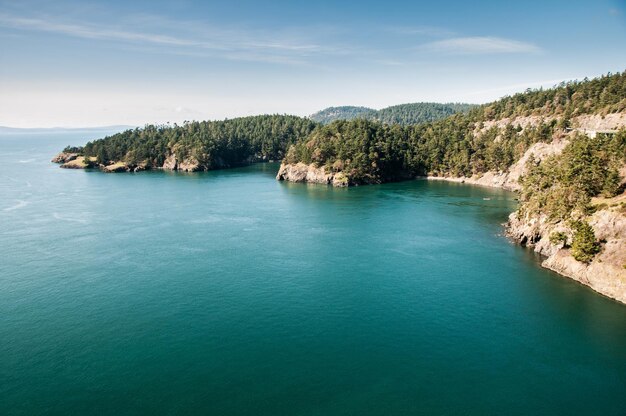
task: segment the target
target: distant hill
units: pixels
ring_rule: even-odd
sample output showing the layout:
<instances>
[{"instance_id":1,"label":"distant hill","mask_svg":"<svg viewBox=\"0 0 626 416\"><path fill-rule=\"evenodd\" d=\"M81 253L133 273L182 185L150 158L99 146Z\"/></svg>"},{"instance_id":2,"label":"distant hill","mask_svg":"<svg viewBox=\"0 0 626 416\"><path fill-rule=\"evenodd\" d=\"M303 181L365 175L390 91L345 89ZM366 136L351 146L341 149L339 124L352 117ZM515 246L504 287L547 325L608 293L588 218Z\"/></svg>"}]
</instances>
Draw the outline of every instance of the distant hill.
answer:
<instances>
[{"instance_id":1,"label":"distant hill","mask_svg":"<svg viewBox=\"0 0 626 416\"><path fill-rule=\"evenodd\" d=\"M330 107L315 113L310 116L311 120L324 124L328 124L336 120L349 120L360 118L375 121L379 121L386 124L394 124L407 125L433 121L438 120L459 112L467 112L476 105L471 104L456 103L411 103L407 104L396 105L378 110L365 107L350 106Z\"/></svg>"},{"instance_id":2,"label":"distant hill","mask_svg":"<svg viewBox=\"0 0 626 416\"><path fill-rule=\"evenodd\" d=\"M328 124L336 120L349 120L357 118L369 118L376 114L377 110L368 107L350 106L340 106L338 107L329 107L313 114L309 118L314 121L324 124Z\"/></svg>"}]
</instances>

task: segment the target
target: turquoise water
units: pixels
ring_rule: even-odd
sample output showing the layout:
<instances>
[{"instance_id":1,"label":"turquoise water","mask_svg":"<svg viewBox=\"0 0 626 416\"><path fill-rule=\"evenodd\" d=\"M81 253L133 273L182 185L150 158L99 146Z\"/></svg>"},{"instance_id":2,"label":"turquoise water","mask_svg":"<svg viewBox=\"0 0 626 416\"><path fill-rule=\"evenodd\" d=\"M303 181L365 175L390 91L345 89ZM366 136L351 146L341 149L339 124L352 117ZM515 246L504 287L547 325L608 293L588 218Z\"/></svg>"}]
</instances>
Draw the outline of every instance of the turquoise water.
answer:
<instances>
[{"instance_id":1,"label":"turquoise water","mask_svg":"<svg viewBox=\"0 0 626 416\"><path fill-rule=\"evenodd\" d=\"M419 181L344 189L275 182L276 164L197 174L150 173L120 174L64 170L48 162L57 149L92 138L86 133L0 136L0 414L53 414L378 415L626 415L626 307L539 267L536 256L501 237L501 224L515 207L514 194L455 184Z\"/></svg>"}]
</instances>

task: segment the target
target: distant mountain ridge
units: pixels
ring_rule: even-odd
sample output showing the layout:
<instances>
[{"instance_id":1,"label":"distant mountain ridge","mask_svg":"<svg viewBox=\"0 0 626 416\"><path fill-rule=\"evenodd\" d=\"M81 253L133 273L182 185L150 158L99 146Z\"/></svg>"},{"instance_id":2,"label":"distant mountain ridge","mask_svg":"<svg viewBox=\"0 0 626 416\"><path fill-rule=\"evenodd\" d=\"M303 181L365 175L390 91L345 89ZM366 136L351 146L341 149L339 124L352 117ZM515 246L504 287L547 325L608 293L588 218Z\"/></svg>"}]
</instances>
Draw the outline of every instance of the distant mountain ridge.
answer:
<instances>
[{"instance_id":1,"label":"distant mountain ridge","mask_svg":"<svg viewBox=\"0 0 626 416\"><path fill-rule=\"evenodd\" d=\"M313 114L309 118L314 121L324 124L328 124L337 120L350 120L360 118L374 121L378 121L387 124L396 124L405 125L416 124L438 120L460 112L466 112L477 105L462 103L444 103L420 102L390 106L379 110L366 107L354 106L349 106L329 107Z\"/></svg>"}]
</instances>

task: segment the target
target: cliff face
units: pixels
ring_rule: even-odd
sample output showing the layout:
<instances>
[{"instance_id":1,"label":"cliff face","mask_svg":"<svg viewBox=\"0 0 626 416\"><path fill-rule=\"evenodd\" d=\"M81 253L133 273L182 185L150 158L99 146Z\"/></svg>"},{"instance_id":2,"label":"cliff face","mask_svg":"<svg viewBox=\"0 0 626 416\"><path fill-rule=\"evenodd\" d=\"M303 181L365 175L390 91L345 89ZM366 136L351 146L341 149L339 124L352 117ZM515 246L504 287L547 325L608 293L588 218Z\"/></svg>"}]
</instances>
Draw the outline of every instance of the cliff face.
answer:
<instances>
[{"instance_id":1,"label":"cliff face","mask_svg":"<svg viewBox=\"0 0 626 416\"><path fill-rule=\"evenodd\" d=\"M501 188L512 191L516 191L520 190L519 179L525 172L527 161L532 157L537 161L542 161L552 155L559 154L569 142L566 138L559 138L550 143L545 143L541 142L533 144L518 161L511 166L508 170L500 172L487 172L481 175L476 175L469 177L450 177L428 176L427 178L431 180L443 180L497 188Z\"/></svg>"},{"instance_id":2,"label":"cliff face","mask_svg":"<svg viewBox=\"0 0 626 416\"><path fill-rule=\"evenodd\" d=\"M280 181L303 182L325 184L340 187L344 187L349 185L348 177L342 172L327 172L324 167L317 167L313 164L307 165L303 163L291 164L282 163L277 174L276 179Z\"/></svg>"},{"instance_id":3,"label":"cliff face","mask_svg":"<svg viewBox=\"0 0 626 416\"><path fill-rule=\"evenodd\" d=\"M122 161L109 162L108 164L98 164L93 156L88 162L84 157L74 153L61 152L50 161L61 164L61 168L75 169L97 168L104 172L110 173L123 172L136 172L154 168L159 169L174 171L194 172L225 167L222 161L218 159L214 165L210 167L204 166L194 157L190 157L178 159L175 153L171 153L165 160L162 166L152 166L146 161L138 163L129 163Z\"/></svg>"},{"instance_id":4,"label":"cliff face","mask_svg":"<svg viewBox=\"0 0 626 416\"><path fill-rule=\"evenodd\" d=\"M565 248L563 243L554 244L550 242L550 235L555 232L569 232L563 223L551 224L545 217L520 219L517 212L511 214L506 225L508 235L517 242L531 248L536 252L548 257L542 262L542 266L575 280L590 287L597 292L626 304L626 216L619 211L618 207L600 210L590 216L587 220L592 227L598 240L602 242L602 251L596 255L589 264L577 261L571 254L569 248Z\"/></svg>"},{"instance_id":5,"label":"cliff face","mask_svg":"<svg viewBox=\"0 0 626 416\"><path fill-rule=\"evenodd\" d=\"M92 167L92 163L91 160L87 160L84 156L71 156L67 158L62 163L61 168L70 169L84 169Z\"/></svg>"},{"instance_id":6,"label":"cliff face","mask_svg":"<svg viewBox=\"0 0 626 416\"><path fill-rule=\"evenodd\" d=\"M490 171L480 175L474 175L470 177L438 176L428 176L427 179L434 180L440 180L484 186L516 191L520 189L519 178L524 174L527 161L532 157L539 162L552 155L559 154L569 142L566 138L559 138L550 143L536 143L531 146L520 159L507 170L499 172ZM347 186L352 185L349 176L342 172L327 172L324 167L317 167L313 164L309 165L300 162L295 164L282 163L276 179L297 182L306 182L328 184L335 186Z\"/></svg>"},{"instance_id":7,"label":"cliff face","mask_svg":"<svg viewBox=\"0 0 626 416\"><path fill-rule=\"evenodd\" d=\"M79 155L76 153L61 152L58 154L53 158L52 158L51 162L56 163L66 163L76 159Z\"/></svg>"}]
</instances>

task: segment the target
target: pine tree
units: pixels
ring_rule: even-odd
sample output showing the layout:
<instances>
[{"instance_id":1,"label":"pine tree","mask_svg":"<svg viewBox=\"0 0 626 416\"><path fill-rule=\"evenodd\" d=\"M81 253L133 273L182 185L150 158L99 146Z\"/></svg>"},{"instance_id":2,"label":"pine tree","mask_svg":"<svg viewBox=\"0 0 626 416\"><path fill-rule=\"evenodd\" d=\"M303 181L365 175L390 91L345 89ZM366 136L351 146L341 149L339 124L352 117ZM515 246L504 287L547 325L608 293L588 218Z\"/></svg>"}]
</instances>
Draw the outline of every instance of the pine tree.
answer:
<instances>
[{"instance_id":1,"label":"pine tree","mask_svg":"<svg viewBox=\"0 0 626 416\"><path fill-rule=\"evenodd\" d=\"M596 240L595 234L592 227L586 221L573 221L571 225L574 230L571 251L572 256L578 261L586 263L589 263L600 250L600 247Z\"/></svg>"}]
</instances>

